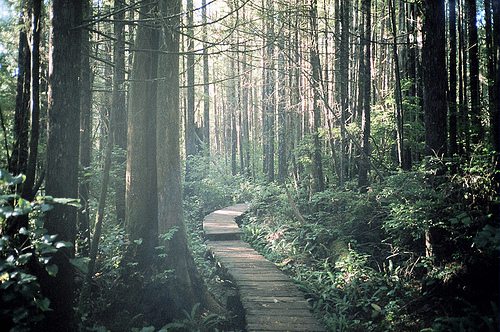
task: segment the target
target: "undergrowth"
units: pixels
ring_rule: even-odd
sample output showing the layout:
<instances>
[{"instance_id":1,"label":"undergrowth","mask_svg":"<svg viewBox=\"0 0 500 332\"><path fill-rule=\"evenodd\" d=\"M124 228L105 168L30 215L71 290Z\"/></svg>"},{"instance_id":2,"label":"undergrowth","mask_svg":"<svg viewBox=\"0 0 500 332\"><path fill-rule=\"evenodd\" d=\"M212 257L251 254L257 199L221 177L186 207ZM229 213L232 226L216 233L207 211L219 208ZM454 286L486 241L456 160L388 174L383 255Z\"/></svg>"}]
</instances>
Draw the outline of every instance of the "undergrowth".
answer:
<instances>
[{"instance_id":1,"label":"undergrowth","mask_svg":"<svg viewBox=\"0 0 500 332\"><path fill-rule=\"evenodd\" d=\"M496 198L491 182L493 174L486 157L477 157L473 161L461 167L456 174L436 175L436 164L427 163L412 171L392 174L383 181L375 184L365 193L360 193L352 182L341 188L331 187L323 192L310 196L308 188L272 185L256 186L251 209L243 222L246 239L293 277L308 297L316 312L330 331L498 331L498 264L499 225L493 221L491 214L492 205ZM429 232L440 236L426 242L426 236Z\"/></svg>"}]
</instances>

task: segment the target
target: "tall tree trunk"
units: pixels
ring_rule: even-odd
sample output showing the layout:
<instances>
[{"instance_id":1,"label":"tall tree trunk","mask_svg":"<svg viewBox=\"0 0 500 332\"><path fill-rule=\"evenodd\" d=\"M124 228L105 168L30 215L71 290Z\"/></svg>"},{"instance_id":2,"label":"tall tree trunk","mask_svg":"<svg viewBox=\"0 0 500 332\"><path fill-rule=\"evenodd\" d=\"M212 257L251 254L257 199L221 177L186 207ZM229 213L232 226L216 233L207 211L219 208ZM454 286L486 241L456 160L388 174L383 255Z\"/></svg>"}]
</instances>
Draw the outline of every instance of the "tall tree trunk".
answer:
<instances>
[{"instance_id":1,"label":"tall tree trunk","mask_svg":"<svg viewBox=\"0 0 500 332\"><path fill-rule=\"evenodd\" d=\"M467 89L467 66L468 60L466 46L466 30L463 23L465 21L465 17L463 1L459 0L459 4L458 8L460 21L458 25L459 37L459 45L458 49L459 61L458 67L459 89L459 101L457 125L458 129L458 136L461 136L463 142L459 148L461 154L469 153L470 149L470 138L468 114Z\"/></svg>"},{"instance_id":2,"label":"tall tree trunk","mask_svg":"<svg viewBox=\"0 0 500 332\"><path fill-rule=\"evenodd\" d=\"M488 102L489 106L488 108L490 116L490 132L493 143L495 139L494 132L494 112L495 94L497 93L494 89L495 75L496 77L495 64L496 60L494 51L495 52L493 44L492 27L492 13L491 0L484 0L485 12L485 25L486 43L487 75L488 97Z\"/></svg>"},{"instance_id":3,"label":"tall tree trunk","mask_svg":"<svg viewBox=\"0 0 500 332\"><path fill-rule=\"evenodd\" d=\"M27 8L31 8L26 4L27 0L21 1L21 14L19 20L21 28L19 32L18 61L18 70L14 122L14 128L13 133L14 139L14 143L9 171L14 174L26 173L28 154L29 126L29 110L31 67L31 56L26 28L30 19L31 11Z\"/></svg>"},{"instance_id":4,"label":"tall tree trunk","mask_svg":"<svg viewBox=\"0 0 500 332\"><path fill-rule=\"evenodd\" d=\"M481 123L480 85L479 84L479 47L478 40L477 21L476 17L477 13L476 6L476 0L467 0L468 17L469 57L469 77L471 105L470 117L471 119L471 142L475 144L480 143L484 137L484 129Z\"/></svg>"},{"instance_id":5,"label":"tall tree trunk","mask_svg":"<svg viewBox=\"0 0 500 332\"><path fill-rule=\"evenodd\" d=\"M278 62L277 66L278 76L278 100L277 104L278 130L278 171L277 178L279 183L284 183L287 175L287 165L288 163L286 134L287 130L287 117L285 109L286 107L286 86L285 55L286 50L285 47L285 36L283 33L278 36ZM282 7L279 16L281 22L285 22L284 10Z\"/></svg>"},{"instance_id":6,"label":"tall tree trunk","mask_svg":"<svg viewBox=\"0 0 500 332\"><path fill-rule=\"evenodd\" d=\"M187 0L187 5L186 9L187 13L187 27L186 31L187 45L186 68L187 82L187 101L185 129L186 160L186 176L189 180L190 171L189 160L189 156L194 156L197 152L195 117L195 83L194 40L193 17L193 0Z\"/></svg>"},{"instance_id":7,"label":"tall tree trunk","mask_svg":"<svg viewBox=\"0 0 500 332\"><path fill-rule=\"evenodd\" d=\"M362 150L359 168L358 181L358 186L365 191L369 184L368 173L370 165L369 159L371 151L369 142L371 129L371 42L371 0L363 0L362 5L362 11L364 16L365 28L365 33L362 37L363 57L365 63L363 67L364 70L362 78L364 82L363 87L363 110L361 124L362 137L361 144L361 150ZM399 75L395 78L398 79Z\"/></svg>"},{"instance_id":8,"label":"tall tree trunk","mask_svg":"<svg viewBox=\"0 0 500 332\"><path fill-rule=\"evenodd\" d=\"M426 155L439 157L446 156L447 152L447 146L446 142L447 134L447 108L446 101L447 81L446 66L445 43L445 11L444 0L424 0L423 35L423 47L422 51L423 73L422 81L424 90L424 100L423 100L425 123L425 149ZM441 261L442 251L441 247L443 233L433 225L425 233L427 255L436 258L438 262Z\"/></svg>"},{"instance_id":9,"label":"tall tree trunk","mask_svg":"<svg viewBox=\"0 0 500 332\"><path fill-rule=\"evenodd\" d=\"M274 19L273 15L274 11L274 5L272 0L267 0L266 5L267 9L266 20L266 44L265 63L264 94L264 108L263 112L265 149L264 156L265 173L267 181L271 182L274 181L275 173L274 163L275 145L275 141L274 137L275 133L275 74L274 57L274 44L275 40L274 23Z\"/></svg>"},{"instance_id":10,"label":"tall tree trunk","mask_svg":"<svg viewBox=\"0 0 500 332\"><path fill-rule=\"evenodd\" d=\"M495 57L495 69L496 75L493 86L494 95L492 115L492 129L493 141L497 156L497 181L499 191L500 189L500 3L497 1L493 1L492 5L493 13L493 38L492 42L493 48L493 53Z\"/></svg>"},{"instance_id":11,"label":"tall tree trunk","mask_svg":"<svg viewBox=\"0 0 500 332\"><path fill-rule=\"evenodd\" d=\"M321 67L319 55L319 47L318 42L319 38L317 16L317 0L311 0L309 12L311 41L312 44L310 50L310 59L312 70L312 82L311 82L313 90L313 142L314 146L313 157L313 191L320 192L324 190L324 182L322 162L321 147L319 132L321 125L321 115L319 103L321 99L320 83L321 79Z\"/></svg>"},{"instance_id":12,"label":"tall tree trunk","mask_svg":"<svg viewBox=\"0 0 500 332\"><path fill-rule=\"evenodd\" d=\"M449 0L449 6L448 10L449 24L450 53L449 62L449 93L448 97L449 109L449 154L452 156L458 153L457 117L457 48L456 25L456 0Z\"/></svg>"},{"instance_id":13,"label":"tall tree trunk","mask_svg":"<svg viewBox=\"0 0 500 332\"><path fill-rule=\"evenodd\" d=\"M203 45L203 83L204 91L203 108L204 110L203 114L204 130L203 139L207 155L210 156L210 100L209 77L209 61L207 45L205 42ZM203 41L205 41L208 39L207 26L207 5L206 0L202 0L202 7Z\"/></svg>"},{"instance_id":14,"label":"tall tree trunk","mask_svg":"<svg viewBox=\"0 0 500 332\"><path fill-rule=\"evenodd\" d=\"M80 104L80 88L79 80L81 64L81 31L78 27L82 21L82 1L68 0L54 0L52 4L50 43L48 124L46 194L54 197L77 198L78 190L78 167ZM74 248L60 248L54 256L51 262L57 265L59 270L55 278L42 273L40 280L42 291L51 301L50 305L53 310L47 313L46 318L42 323L40 330L65 331L73 331L76 327L73 313L74 289L74 272L69 260L74 256ZM58 234L57 240L75 243L76 221L76 208L65 205L55 205L54 209L49 211L44 225L49 234Z\"/></svg>"},{"instance_id":15,"label":"tall tree trunk","mask_svg":"<svg viewBox=\"0 0 500 332\"><path fill-rule=\"evenodd\" d=\"M229 124L230 134L230 138L231 158L231 171L232 175L237 175L237 133L236 116L238 108L239 108L237 95L238 93L236 83L236 77L235 62L234 58L231 58L230 63L230 74L227 76L232 77L230 81L229 88L230 89L229 96L229 100L228 102L230 115Z\"/></svg>"},{"instance_id":16,"label":"tall tree trunk","mask_svg":"<svg viewBox=\"0 0 500 332\"><path fill-rule=\"evenodd\" d=\"M401 86L401 80L399 60L397 44L396 17L395 0L389 0L389 7L391 18L391 29L393 40L392 50L393 52L395 79L395 93L396 109L395 113L396 125L396 140L398 163L400 168L405 168L406 164L404 160L404 148L403 144L404 140L403 125L403 106Z\"/></svg>"},{"instance_id":17,"label":"tall tree trunk","mask_svg":"<svg viewBox=\"0 0 500 332\"><path fill-rule=\"evenodd\" d=\"M115 162L118 173L116 177L114 185L115 189L115 202L117 222L122 225L125 220L125 178L127 139L127 115L125 85L125 27L123 21L125 17L125 12L123 9L125 6L125 0L115 0L114 5L115 12L114 17L114 34L116 39L113 48L113 59L114 63L112 99L112 113L113 119L112 123L113 139L114 143L118 149L117 156Z\"/></svg>"},{"instance_id":18,"label":"tall tree trunk","mask_svg":"<svg viewBox=\"0 0 500 332\"><path fill-rule=\"evenodd\" d=\"M42 0L32 0L31 30L31 59L30 70L31 74L30 83L30 102L31 124L29 148L29 153L27 162L26 177L25 183L23 184L22 195L30 201L35 197L37 188L35 188L36 172L37 167L38 149L40 123L40 100L39 96L40 92L40 55L41 17L41 12Z\"/></svg>"},{"instance_id":19,"label":"tall tree trunk","mask_svg":"<svg viewBox=\"0 0 500 332\"><path fill-rule=\"evenodd\" d=\"M156 102L157 86L156 82L158 57L158 30L145 20L153 15L154 6L150 4L140 7L139 22L136 34L135 49L142 50L135 53L131 77L128 107L127 173L126 192L126 228L131 240L138 243L134 257L143 271L151 267L158 235L156 159L156 117L157 109Z\"/></svg>"},{"instance_id":20,"label":"tall tree trunk","mask_svg":"<svg viewBox=\"0 0 500 332\"><path fill-rule=\"evenodd\" d=\"M441 156L446 155L447 149L446 143L447 131L442 129L447 127L447 106L446 101L447 81L445 57L444 0L426 0L424 3L424 19L423 28L424 40L422 54L423 67L424 105L425 127L426 154Z\"/></svg>"},{"instance_id":21,"label":"tall tree trunk","mask_svg":"<svg viewBox=\"0 0 500 332\"><path fill-rule=\"evenodd\" d=\"M242 97L242 105L243 119L242 129L243 133L242 138L242 147L244 155L244 163L245 167L244 172L247 176L250 176L250 145L249 106L249 97L250 83L247 65L247 58L246 45L245 47L243 56L242 71L243 78Z\"/></svg>"},{"instance_id":22,"label":"tall tree trunk","mask_svg":"<svg viewBox=\"0 0 500 332\"><path fill-rule=\"evenodd\" d=\"M496 189L497 197L500 197L500 91L500 17L500 3L497 1L493 1L492 5L493 13L493 38L492 43L495 59L495 67L496 75L493 86L493 91L495 91L493 103L492 118L492 126L493 142L496 152L495 169L496 171L494 180L496 185ZM496 206L494 209L494 220L500 220L500 203L496 201Z\"/></svg>"},{"instance_id":23,"label":"tall tree trunk","mask_svg":"<svg viewBox=\"0 0 500 332\"><path fill-rule=\"evenodd\" d=\"M418 88L420 85L418 81L417 74L418 59L417 44L416 13L416 4L411 3L407 4L406 19L408 27L407 42L407 54L408 58L406 62L406 69L407 77L411 84L408 92L408 96L413 105L418 105L419 102L417 98ZM417 153L412 153L412 149L408 143L406 147L404 160L406 165L405 169L410 169L412 164L413 156ZM410 119L405 121L418 121L418 111L410 112ZM417 141L418 137L416 137Z\"/></svg>"},{"instance_id":24,"label":"tall tree trunk","mask_svg":"<svg viewBox=\"0 0 500 332\"><path fill-rule=\"evenodd\" d=\"M158 141L163 142L158 147L157 159L158 171L158 230L161 235L176 229L173 239L161 243L168 247L167 265L169 269L175 270L176 276L170 280L168 292L173 301L173 307L166 308L170 312L179 315L182 309L189 311L196 302L201 303L204 307L207 302L202 282L196 271L193 259L188 249L186 231L183 219L181 184L181 169L179 140L180 136L179 127L180 118L179 97L179 35L180 23L178 14L181 10L181 0L161 0L160 5L160 12L165 19L161 36L161 49L166 52L160 55L159 68L159 76L164 78L159 81L158 103L159 111L156 116Z\"/></svg>"},{"instance_id":25,"label":"tall tree trunk","mask_svg":"<svg viewBox=\"0 0 500 332\"><path fill-rule=\"evenodd\" d=\"M90 179L86 175L90 170L92 158L92 74L90 64L90 33L86 30L82 30L82 49L81 68L80 111L80 138L79 160L80 166L83 176L79 182L78 194L82 206L78 213L78 232L80 237L77 249L82 255L87 255L90 247L90 206L89 202L90 194ZM89 19L91 15L91 8L89 0L83 0L82 2L84 19Z\"/></svg>"},{"instance_id":26,"label":"tall tree trunk","mask_svg":"<svg viewBox=\"0 0 500 332\"><path fill-rule=\"evenodd\" d=\"M340 107L340 127L341 137L340 165L341 170L340 175L340 184L343 185L346 178L347 160L346 149L347 151L346 123L349 106L349 24L349 10L350 0L342 0L340 4L340 12L341 32L339 52L340 72L340 82L338 82L340 86L340 100L341 98Z\"/></svg>"}]
</instances>

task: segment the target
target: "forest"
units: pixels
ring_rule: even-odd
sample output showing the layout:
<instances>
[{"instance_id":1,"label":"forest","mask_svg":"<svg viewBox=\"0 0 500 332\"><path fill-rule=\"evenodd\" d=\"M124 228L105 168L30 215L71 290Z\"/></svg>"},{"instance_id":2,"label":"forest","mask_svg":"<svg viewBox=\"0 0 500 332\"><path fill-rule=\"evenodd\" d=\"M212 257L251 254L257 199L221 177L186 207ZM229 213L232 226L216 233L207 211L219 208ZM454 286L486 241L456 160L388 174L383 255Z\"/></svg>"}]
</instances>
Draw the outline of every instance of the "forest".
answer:
<instances>
[{"instance_id":1,"label":"forest","mask_svg":"<svg viewBox=\"0 0 500 332\"><path fill-rule=\"evenodd\" d=\"M252 331L239 302L244 295L211 252L202 223L211 212L242 202L250 207L236 219L242 239L293 282L324 331L500 331L500 0L0 0L0 331Z\"/></svg>"}]
</instances>

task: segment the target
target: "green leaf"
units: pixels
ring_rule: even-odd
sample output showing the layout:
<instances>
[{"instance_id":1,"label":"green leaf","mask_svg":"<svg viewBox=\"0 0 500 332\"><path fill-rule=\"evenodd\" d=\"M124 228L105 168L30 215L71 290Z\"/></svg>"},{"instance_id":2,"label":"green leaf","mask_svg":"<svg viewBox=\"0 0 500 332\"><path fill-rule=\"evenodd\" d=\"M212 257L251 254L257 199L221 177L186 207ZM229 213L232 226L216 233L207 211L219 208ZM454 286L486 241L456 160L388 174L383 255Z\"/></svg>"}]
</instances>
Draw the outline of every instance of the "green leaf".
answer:
<instances>
[{"instance_id":1,"label":"green leaf","mask_svg":"<svg viewBox=\"0 0 500 332\"><path fill-rule=\"evenodd\" d=\"M57 248L56 250L50 243L39 243L36 245L38 250L39 250L42 255L47 254L49 254L57 252Z\"/></svg>"},{"instance_id":2,"label":"green leaf","mask_svg":"<svg viewBox=\"0 0 500 332\"><path fill-rule=\"evenodd\" d=\"M154 326L147 326L149 327L144 327L139 331L142 332L154 332L155 330Z\"/></svg>"},{"instance_id":3,"label":"green leaf","mask_svg":"<svg viewBox=\"0 0 500 332\"><path fill-rule=\"evenodd\" d=\"M44 243L51 243L56 239L58 235L57 234L55 235L44 235L43 237Z\"/></svg>"},{"instance_id":4,"label":"green leaf","mask_svg":"<svg viewBox=\"0 0 500 332\"><path fill-rule=\"evenodd\" d=\"M53 264L51 265L47 265L45 268L49 275L52 276L56 276L58 272L58 268L57 265Z\"/></svg>"},{"instance_id":5,"label":"green leaf","mask_svg":"<svg viewBox=\"0 0 500 332\"><path fill-rule=\"evenodd\" d=\"M52 210L53 208L53 206L49 204L41 204L41 210L42 212L46 212Z\"/></svg>"},{"instance_id":6,"label":"green leaf","mask_svg":"<svg viewBox=\"0 0 500 332\"><path fill-rule=\"evenodd\" d=\"M76 268L83 273L86 274L88 273L88 265L90 261L90 258L86 257L80 257L76 258L70 259L70 263Z\"/></svg>"},{"instance_id":7,"label":"green leaf","mask_svg":"<svg viewBox=\"0 0 500 332\"><path fill-rule=\"evenodd\" d=\"M55 243L55 247L58 249L63 248L72 248L73 246L74 245L70 242L64 241L60 241Z\"/></svg>"},{"instance_id":8,"label":"green leaf","mask_svg":"<svg viewBox=\"0 0 500 332\"><path fill-rule=\"evenodd\" d=\"M133 243L138 244L136 245L141 245L143 241L143 239L141 238L138 239L133 241Z\"/></svg>"},{"instance_id":9,"label":"green leaf","mask_svg":"<svg viewBox=\"0 0 500 332\"><path fill-rule=\"evenodd\" d=\"M13 185L15 185L23 183L25 181L26 177L23 173L11 178L10 184Z\"/></svg>"},{"instance_id":10,"label":"green leaf","mask_svg":"<svg viewBox=\"0 0 500 332\"><path fill-rule=\"evenodd\" d=\"M50 261L52 257L40 256L38 259L39 262L44 265L47 265Z\"/></svg>"},{"instance_id":11,"label":"green leaf","mask_svg":"<svg viewBox=\"0 0 500 332\"><path fill-rule=\"evenodd\" d=\"M31 258L32 254L30 251L29 253L23 254L18 257L18 264L22 265L26 264L29 260Z\"/></svg>"},{"instance_id":12,"label":"green leaf","mask_svg":"<svg viewBox=\"0 0 500 332\"><path fill-rule=\"evenodd\" d=\"M7 183L6 184L10 186L19 184L23 182L25 178L25 176L21 174L16 176L12 176L9 172L3 169L0 169L0 180L2 180Z\"/></svg>"},{"instance_id":13,"label":"green leaf","mask_svg":"<svg viewBox=\"0 0 500 332\"><path fill-rule=\"evenodd\" d=\"M47 298L42 298L40 299L35 299L35 302L37 306L40 310L44 312L51 311L53 310L50 307L50 300Z\"/></svg>"},{"instance_id":14,"label":"green leaf","mask_svg":"<svg viewBox=\"0 0 500 332\"><path fill-rule=\"evenodd\" d=\"M79 199L71 198L53 198L52 202L56 203L71 206L79 208L81 207L80 201Z\"/></svg>"}]
</instances>

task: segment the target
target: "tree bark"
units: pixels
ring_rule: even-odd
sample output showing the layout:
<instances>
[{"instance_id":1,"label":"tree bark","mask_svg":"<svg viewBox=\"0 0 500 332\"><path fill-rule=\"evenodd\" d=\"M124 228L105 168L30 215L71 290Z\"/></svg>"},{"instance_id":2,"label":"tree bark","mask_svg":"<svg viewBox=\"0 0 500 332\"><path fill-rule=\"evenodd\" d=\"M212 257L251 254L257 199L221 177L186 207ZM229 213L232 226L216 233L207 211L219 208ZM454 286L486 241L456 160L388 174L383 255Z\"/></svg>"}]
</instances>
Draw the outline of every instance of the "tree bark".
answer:
<instances>
[{"instance_id":1,"label":"tree bark","mask_svg":"<svg viewBox=\"0 0 500 332\"><path fill-rule=\"evenodd\" d=\"M175 276L169 285L169 294L173 301L173 307L167 309L177 315L181 314L182 309L189 311L196 302L201 303L203 307L207 301L201 280L195 269L194 262L187 245L186 229L183 220L181 178L180 150L179 141L180 137L179 126L180 119L179 98L179 58L177 54L179 50L179 35L180 23L178 14L181 10L181 0L161 0L160 5L160 11L163 17L169 18L164 21L161 37L161 48L167 52L160 55L159 68L159 76L165 78L159 80L159 86L158 103L159 111L156 118L158 141L163 143L158 145L157 161L158 167L158 229L160 234L165 234L173 229L177 229L172 239L161 243L168 248L167 264L168 268L175 270Z\"/></svg>"},{"instance_id":2,"label":"tree bark","mask_svg":"<svg viewBox=\"0 0 500 332\"><path fill-rule=\"evenodd\" d=\"M449 93L448 97L449 109L449 154L452 156L458 153L457 132L457 48L456 25L456 0L449 0L449 6L448 10L449 24L450 53L449 62Z\"/></svg>"},{"instance_id":3,"label":"tree bark","mask_svg":"<svg viewBox=\"0 0 500 332\"><path fill-rule=\"evenodd\" d=\"M470 150L470 138L468 112L467 89L467 62L468 62L466 41L467 35L463 22L466 21L465 17L463 1L459 1L459 7L458 5L459 17L462 19L458 21L459 43L458 52L459 60L458 69L459 91L459 101L457 125L458 129L458 135L464 143L460 144L459 149L461 154L467 154Z\"/></svg>"},{"instance_id":4,"label":"tree bark","mask_svg":"<svg viewBox=\"0 0 500 332\"><path fill-rule=\"evenodd\" d=\"M277 178L279 183L284 183L286 179L288 164L286 132L288 131L287 125L286 102L285 89L287 88L285 74L285 58L284 51L285 53L284 36L280 36L278 42L279 42L278 67L278 105L277 109L278 123L278 171Z\"/></svg>"},{"instance_id":5,"label":"tree bark","mask_svg":"<svg viewBox=\"0 0 500 332\"><path fill-rule=\"evenodd\" d=\"M211 145L210 140L210 97L209 74L209 59L207 45L208 44L204 43L203 48L203 52L202 56L203 60L203 80L204 94L203 105L204 113L203 111L204 130L203 139L207 155L210 156L210 149ZM202 0L202 7L203 39L205 42L208 38L207 27L207 5L206 0Z\"/></svg>"},{"instance_id":6,"label":"tree bark","mask_svg":"<svg viewBox=\"0 0 500 332\"><path fill-rule=\"evenodd\" d=\"M37 165L40 121L40 100L39 96L40 90L40 56L39 52L40 46L41 22L41 8L42 4L41 0L32 0L31 5L31 9L32 13L31 18L31 57L30 70L31 74L30 83L30 102L31 124L29 147L29 153L27 162L26 179L23 185L22 196L31 201L35 195L34 189Z\"/></svg>"},{"instance_id":7,"label":"tree bark","mask_svg":"<svg viewBox=\"0 0 500 332\"><path fill-rule=\"evenodd\" d=\"M339 181L341 186L343 185L346 179L347 159L346 151L347 147L346 126L347 115L349 107L349 61L349 6L350 0L342 0L340 4L340 12L341 32L339 52L340 72L340 79L338 83L340 86L340 126L341 138L339 158L340 162L340 177Z\"/></svg>"},{"instance_id":8,"label":"tree bark","mask_svg":"<svg viewBox=\"0 0 500 332\"><path fill-rule=\"evenodd\" d=\"M31 67L31 57L26 27L30 19L30 12L25 0L20 3L21 11L19 21L21 28L19 32L18 61L18 68L17 85L15 107L13 137L14 135L14 143L9 171L14 174L26 173L28 154L29 126L29 110Z\"/></svg>"},{"instance_id":9,"label":"tree bark","mask_svg":"<svg viewBox=\"0 0 500 332\"><path fill-rule=\"evenodd\" d=\"M273 0L267 0L266 4L267 12L265 22L266 20L266 35L264 81L264 96L263 123L264 135L263 139L264 149L264 171L267 181L271 182L274 181L275 175L274 161L275 147L274 131L275 129L275 77L274 54L274 41L275 37L274 28L274 16L273 18L274 9Z\"/></svg>"},{"instance_id":10,"label":"tree bark","mask_svg":"<svg viewBox=\"0 0 500 332\"><path fill-rule=\"evenodd\" d=\"M71 198L77 198L78 190L78 166L80 103L80 88L79 79L81 64L81 31L78 27L82 21L82 1L68 0L54 0L52 5L51 20L49 71L49 93L46 183L46 194L54 197ZM54 256L51 262L57 265L59 270L55 278L45 274L41 275L40 280L43 294L50 298L52 311L47 313L45 320L42 322L40 330L65 331L74 331L76 326L73 313L74 295L74 275L73 268L69 261L74 255L74 248L61 248ZM75 243L76 219L76 209L70 206L56 205L47 215L45 226L49 234L58 234L57 240Z\"/></svg>"},{"instance_id":11,"label":"tree bark","mask_svg":"<svg viewBox=\"0 0 500 332\"><path fill-rule=\"evenodd\" d=\"M114 18L114 34L116 39L113 48L113 59L114 63L112 101L112 122L113 140L118 150L115 162L118 173L114 184L115 190L115 202L117 222L122 225L125 220L125 178L127 139L127 114L126 103L125 80L125 27L123 23L125 16L125 11L121 10L125 7L125 0L114 0L114 7L115 11Z\"/></svg>"},{"instance_id":12,"label":"tree bark","mask_svg":"<svg viewBox=\"0 0 500 332\"><path fill-rule=\"evenodd\" d=\"M447 108L446 101L447 81L446 66L445 43L445 11L444 0L425 0L423 4L424 6L423 27L423 47L422 51L423 73L422 81L424 90L423 101L425 125L425 152L427 156L435 156L439 158L443 157L447 155ZM441 246L443 242L443 234L442 230L432 224L425 232L425 242L427 255L435 258L437 262L441 262L444 250ZM438 169L439 174L443 172L443 169Z\"/></svg>"},{"instance_id":13,"label":"tree bark","mask_svg":"<svg viewBox=\"0 0 500 332\"><path fill-rule=\"evenodd\" d=\"M493 90L495 91L493 103L492 120L493 143L495 148L496 155L495 164L495 170L496 170L494 179L496 186L497 197L500 197L500 91L500 17L500 3L497 1L493 1L492 5L493 13L493 38L492 43L495 56L496 76L494 81ZM496 205L494 208L494 220L500 220L500 203L496 201Z\"/></svg>"},{"instance_id":14,"label":"tree bark","mask_svg":"<svg viewBox=\"0 0 500 332\"><path fill-rule=\"evenodd\" d=\"M496 78L495 63L495 52L493 44L492 27L492 13L491 0L484 0L485 12L485 26L486 48L487 74L488 98L490 121L490 125L491 129L490 134L493 143L495 139L494 126L494 110L495 96L496 92L494 89L494 83Z\"/></svg>"},{"instance_id":15,"label":"tree bark","mask_svg":"<svg viewBox=\"0 0 500 332\"><path fill-rule=\"evenodd\" d=\"M139 15L139 23L136 34L135 49L144 50L135 52L131 77L128 107L127 173L126 184L126 229L132 241L136 241L137 245L134 257L137 261L141 270L145 271L151 266L158 240L157 206L156 141L157 85L156 81L158 61L158 30L145 21L152 13L154 6L150 4L141 7Z\"/></svg>"},{"instance_id":16,"label":"tree bark","mask_svg":"<svg viewBox=\"0 0 500 332\"><path fill-rule=\"evenodd\" d=\"M423 69L423 75L422 79L424 91L425 142L426 144L426 154L431 156L435 155L439 157L447 155L447 147L446 143L447 111L446 99L447 83L445 49L445 33L444 0L424 0L423 36L424 36L422 53Z\"/></svg>"},{"instance_id":17,"label":"tree bark","mask_svg":"<svg viewBox=\"0 0 500 332\"><path fill-rule=\"evenodd\" d=\"M395 83L395 93L396 109L395 113L396 125L396 138L397 154L399 167L403 168L406 164L404 160L404 149L403 116L403 106L401 86L401 78L399 60L397 45L397 39L395 5L394 0L389 0L389 7L391 18L391 30L393 39L393 43L392 48L394 61Z\"/></svg>"},{"instance_id":18,"label":"tree bark","mask_svg":"<svg viewBox=\"0 0 500 332\"><path fill-rule=\"evenodd\" d=\"M187 97L186 120L185 124L186 166L186 179L190 177L189 157L196 155L197 152L195 118L195 76L194 45L193 14L193 0L187 0L186 13L187 11L187 27L186 31L187 45L186 67L187 81Z\"/></svg>"},{"instance_id":19,"label":"tree bark","mask_svg":"<svg viewBox=\"0 0 500 332\"><path fill-rule=\"evenodd\" d=\"M364 70L362 78L364 82L362 94L363 100L363 110L361 122L361 128L362 134L361 147L362 151L360 160L358 178L358 186L365 191L369 184L368 173L370 165L369 161L371 150L370 146L371 118L371 42L371 0L363 0L362 5L362 10L365 20L365 34L362 38L362 45L364 54L363 58L365 62L363 68ZM396 80L400 77L397 74Z\"/></svg>"},{"instance_id":20,"label":"tree bark","mask_svg":"<svg viewBox=\"0 0 500 332\"><path fill-rule=\"evenodd\" d=\"M318 42L319 36L318 32L317 11L317 0L311 0L309 17L310 21L311 46L310 51L310 60L312 68L312 82L311 82L313 90L313 146L313 192L320 192L324 190L324 180L322 163L321 146L319 135L320 135L319 131L321 126L321 115L319 103L321 99L320 83L321 77L321 67L319 55L319 47Z\"/></svg>"},{"instance_id":21,"label":"tree bark","mask_svg":"<svg viewBox=\"0 0 500 332\"><path fill-rule=\"evenodd\" d=\"M82 37L81 80L80 107L80 141L79 158L80 168L83 174L83 178L80 178L78 192L80 200L82 206L78 213L78 232L80 237L77 249L82 255L87 255L90 248L90 206L89 202L90 196L90 180L86 175L90 170L92 159L92 74L90 66L90 35L88 31L82 30ZM84 18L87 19L91 16L90 0L83 0L82 4Z\"/></svg>"},{"instance_id":22,"label":"tree bark","mask_svg":"<svg viewBox=\"0 0 500 332\"><path fill-rule=\"evenodd\" d=\"M467 0L468 17L469 57L469 77L471 106L470 114L471 124L471 142L474 144L480 143L484 137L484 129L481 123L480 87L479 82L479 47L478 40L477 21L476 17L477 13L476 6L476 0Z\"/></svg>"}]
</instances>

